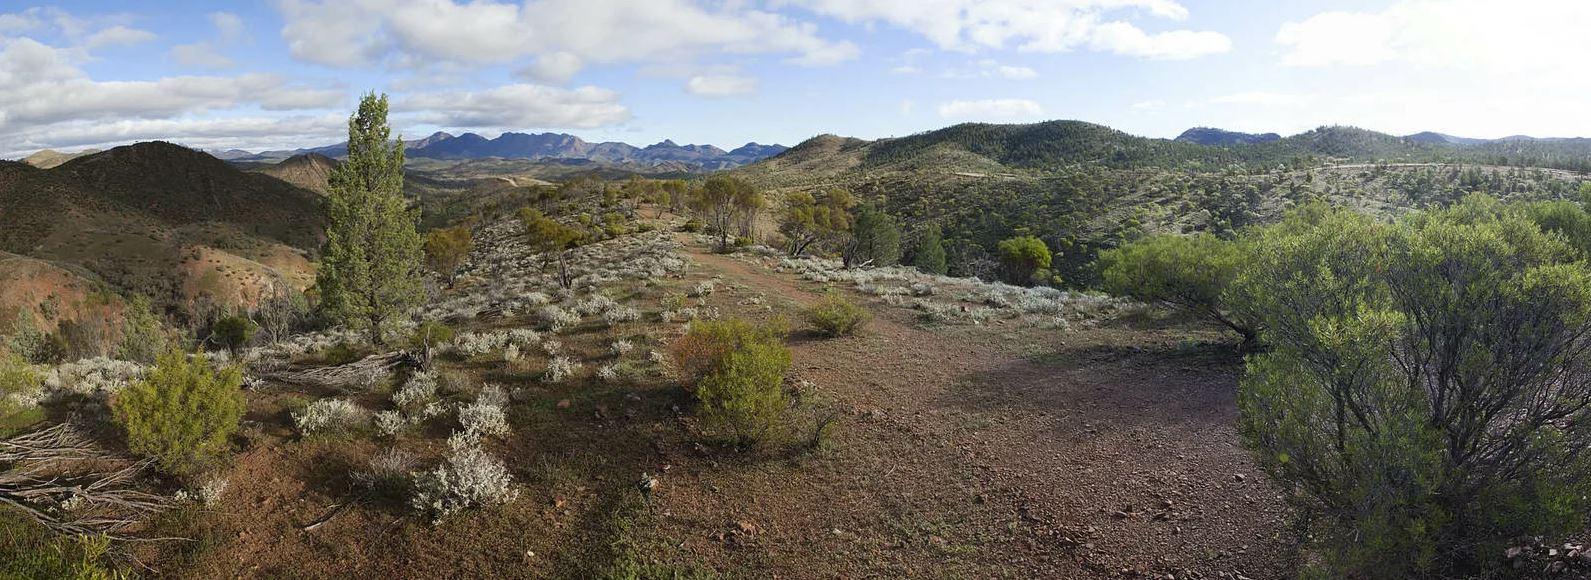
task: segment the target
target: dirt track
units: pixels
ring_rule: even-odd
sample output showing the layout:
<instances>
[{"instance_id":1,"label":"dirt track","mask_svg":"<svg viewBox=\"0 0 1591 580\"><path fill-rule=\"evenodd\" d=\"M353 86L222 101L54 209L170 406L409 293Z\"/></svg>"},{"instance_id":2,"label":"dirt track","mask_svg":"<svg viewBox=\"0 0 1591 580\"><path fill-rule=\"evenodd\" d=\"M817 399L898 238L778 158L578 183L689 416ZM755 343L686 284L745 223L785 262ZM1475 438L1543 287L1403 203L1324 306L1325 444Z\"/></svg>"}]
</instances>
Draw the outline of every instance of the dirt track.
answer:
<instances>
[{"instance_id":1,"label":"dirt track","mask_svg":"<svg viewBox=\"0 0 1591 580\"><path fill-rule=\"evenodd\" d=\"M1260 578L1286 576L1284 506L1238 444L1234 429L1237 359L1215 347L1178 348L1187 330L1112 328L1060 332L977 327L920 328L906 312L874 304L878 317L860 337L832 340L797 338L793 346L796 373L852 411L835 456L806 470L781 473L778 481L751 481L717 505L754 507L731 517L755 520L762 531L760 566L735 555L740 564L798 576L843 575L1082 577L1174 573L1178 578L1235 575ZM728 283L778 302L807 303L818 296L803 282L730 257L695 251L691 257ZM801 562L823 552L850 555L829 566L806 567Z\"/></svg>"}]
</instances>

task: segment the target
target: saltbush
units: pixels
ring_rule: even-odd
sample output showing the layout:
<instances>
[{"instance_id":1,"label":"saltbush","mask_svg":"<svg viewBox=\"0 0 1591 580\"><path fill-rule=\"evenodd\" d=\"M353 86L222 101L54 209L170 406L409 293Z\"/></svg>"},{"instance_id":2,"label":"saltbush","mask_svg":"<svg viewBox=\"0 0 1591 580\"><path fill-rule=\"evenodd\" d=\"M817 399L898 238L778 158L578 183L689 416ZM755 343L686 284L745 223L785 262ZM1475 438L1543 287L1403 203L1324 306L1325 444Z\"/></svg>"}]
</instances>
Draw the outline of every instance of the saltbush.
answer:
<instances>
[{"instance_id":1,"label":"saltbush","mask_svg":"<svg viewBox=\"0 0 1591 580\"><path fill-rule=\"evenodd\" d=\"M348 400L336 399L324 399L315 401L299 411L292 414L295 425L303 436L328 435L326 436L346 436L356 434L370 424L371 415L367 410Z\"/></svg>"},{"instance_id":2,"label":"saltbush","mask_svg":"<svg viewBox=\"0 0 1591 580\"><path fill-rule=\"evenodd\" d=\"M174 473L185 473L227 450L229 437L237 428L246 406L240 388L244 377L237 367L214 368L204 357L191 357L174 349L158 357L156 365L140 381L116 394L113 407L115 418L125 433L129 450L140 455L155 458L164 470Z\"/></svg>"},{"instance_id":3,"label":"saltbush","mask_svg":"<svg viewBox=\"0 0 1591 580\"><path fill-rule=\"evenodd\" d=\"M865 308L855 304L836 291L829 291L813 306L806 313L809 321L820 333L833 337L852 335L871 318L871 313Z\"/></svg>"},{"instance_id":4,"label":"saltbush","mask_svg":"<svg viewBox=\"0 0 1591 580\"><path fill-rule=\"evenodd\" d=\"M438 521L467 509L501 505L513 501L519 494L512 486L512 477L504 464L478 447L471 445L458 445L445 463L431 470L414 474L414 490L411 502L413 507Z\"/></svg>"}]
</instances>

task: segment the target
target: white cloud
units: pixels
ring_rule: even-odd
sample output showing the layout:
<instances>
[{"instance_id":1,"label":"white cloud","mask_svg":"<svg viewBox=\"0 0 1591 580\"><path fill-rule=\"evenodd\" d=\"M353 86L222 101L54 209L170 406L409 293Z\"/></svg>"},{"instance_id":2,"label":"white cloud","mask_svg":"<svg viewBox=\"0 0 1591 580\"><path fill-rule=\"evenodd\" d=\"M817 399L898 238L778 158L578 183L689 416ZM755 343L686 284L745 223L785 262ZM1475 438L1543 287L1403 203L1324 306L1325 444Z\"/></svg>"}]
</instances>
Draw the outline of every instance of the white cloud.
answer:
<instances>
[{"instance_id":1,"label":"white cloud","mask_svg":"<svg viewBox=\"0 0 1591 580\"><path fill-rule=\"evenodd\" d=\"M30 142L53 146L83 141L108 130L99 127L155 127L146 121L195 124L194 115L213 115L248 107L277 111L320 109L340 104L344 97L341 91L294 84L275 74L253 74L234 76L176 76L143 81L95 81L77 66L76 60L83 58L81 49L51 47L26 37L6 42L0 50L0 141L13 148ZM153 135L174 139L182 134Z\"/></svg>"},{"instance_id":2,"label":"white cloud","mask_svg":"<svg viewBox=\"0 0 1591 580\"><path fill-rule=\"evenodd\" d=\"M578 56L564 52L558 52L538 56L534 64L522 70L520 74L535 80L557 84L567 83L571 78L583 68L583 63Z\"/></svg>"},{"instance_id":3,"label":"white cloud","mask_svg":"<svg viewBox=\"0 0 1591 580\"><path fill-rule=\"evenodd\" d=\"M127 46L149 41L155 39L156 35L150 32L121 25L117 25L99 30L91 34L84 39L84 48L93 49L112 46Z\"/></svg>"},{"instance_id":4,"label":"white cloud","mask_svg":"<svg viewBox=\"0 0 1591 580\"><path fill-rule=\"evenodd\" d=\"M909 99L904 99L899 103L898 108L899 113L903 116L909 115L915 110L915 103Z\"/></svg>"},{"instance_id":5,"label":"white cloud","mask_svg":"<svg viewBox=\"0 0 1591 580\"><path fill-rule=\"evenodd\" d=\"M1131 109L1142 111L1157 111L1165 108L1167 105L1166 101L1159 99L1152 99L1143 101L1135 102L1130 105Z\"/></svg>"},{"instance_id":6,"label":"white cloud","mask_svg":"<svg viewBox=\"0 0 1591 580\"><path fill-rule=\"evenodd\" d=\"M1187 8L1170 0L941 0L930 2L919 0L782 0L779 4L794 5L850 23L882 22L921 34L943 49L967 51L1013 46L1022 51L1055 53L1083 48L1129 56L1158 59L1183 59L1230 51L1232 42L1224 35L1213 31L1175 30L1150 34L1122 20L1106 20L1106 14L1136 8L1161 19L1182 20L1188 16Z\"/></svg>"},{"instance_id":7,"label":"white cloud","mask_svg":"<svg viewBox=\"0 0 1591 580\"><path fill-rule=\"evenodd\" d=\"M907 76L921 74L922 70L918 67L913 65L900 65L890 69L891 74Z\"/></svg>"},{"instance_id":8,"label":"white cloud","mask_svg":"<svg viewBox=\"0 0 1591 580\"><path fill-rule=\"evenodd\" d=\"M423 122L445 127L466 128L507 128L511 129L594 128L616 125L630 120L630 112L618 100L618 94L609 90L589 86L570 89L531 84L513 84L482 91L456 91L421 94L400 99L394 107L394 112L413 116Z\"/></svg>"},{"instance_id":9,"label":"white cloud","mask_svg":"<svg viewBox=\"0 0 1591 580\"><path fill-rule=\"evenodd\" d=\"M1283 23L1274 39L1283 48L1282 65L1306 67L1339 66L1367 66L1397 63L1440 69L1483 70L1491 72L1564 71L1579 68L1584 55L1591 52L1591 3L1578 0L1517 0L1506 2L1487 0L1402 0L1378 12L1323 12L1298 22Z\"/></svg>"},{"instance_id":10,"label":"white cloud","mask_svg":"<svg viewBox=\"0 0 1591 580\"><path fill-rule=\"evenodd\" d=\"M938 111L940 117L953 120L1002 121L1035 120L1043 115L1043 108L1035 101L1024 99L988 99L984 100L955 100L939 104Z\"/></svg>"},{"instance_id":11,"label":"white cloud","mask_svg":"<svg viewBox=\"0 0 1591 580\"><path fill-rule=\"evenodd\" d=\"M209 18L216 30L214 39L194 43L173 46L170 51L171 56L180 64L187 67L214 70L230 68L236 63L223 53L225 49L244 40L247 36L242 18L237 15L225 12L210 13Z\"/></svg>"},{"instance_id":12,"label":"white cloud","mask_svg":"<svg viewBox=\"0 0 1591 580\"><path fill-rule=\"evenodd\" d=\"M527 57L556 53L568 54L584 64L688 60L703 54L786 54L789 62L802 65L827 65L854 58L860 50L850 42L832 42L819 37L813 24L795 22L779 14L747 8L741 2L729 2L709 8L688 0L652 0L644 3L619 0L544 0L524 5L483 0L460 5L452 0L278 0L277 5L287 23L281 32L295 58L330 66L351 67L383 62L412 67L436 61L472 64L510 63ZM572 74L566 66L557 70L566 76Z\"/></svg>"},{"instance_id":13,"label":"white cloud","mask_svg":"<svg viewBox=\"0 0 1591 580\"><path fill-rule=\"evenodd\" d=\"M70 148L105 147L142 141L159 140L171 141L198 148L230 148L244 146L255 149L285 149L302 147L309 143L326 143L342 139L346 130L346 114L328 114L315 116L193 118L167 119L128 119L103 122L76 122L63 125L37 128L9 136L5 145L15 149L0 151L0 157L19 157L43 148Z\"/></svg>"},{"instance_id":14,"label":"white cloud","mask_svg":"<svg viewBox=\"0 0 1591 580\"><path fill-rule=\"evenodd\" d=\"M1003 78L1014 80L1024 80L1037 78L1038 74L1034 69L1027 67L1002 65L995 69L996 74Z\"/></svg>"},{"instance_id":15,"label":"white cloud","mask_svg":"<svg viewBox=\"0 0 1591 580\"><path fill-rule=\"evenodd\" d=\"M695 76L689 79L686 86L689 93L700 96L713 97L726 97L753 94L758 91L758 81L754 78L735 75L714 75L712 76Z\"/></svg>"}]
</instances>

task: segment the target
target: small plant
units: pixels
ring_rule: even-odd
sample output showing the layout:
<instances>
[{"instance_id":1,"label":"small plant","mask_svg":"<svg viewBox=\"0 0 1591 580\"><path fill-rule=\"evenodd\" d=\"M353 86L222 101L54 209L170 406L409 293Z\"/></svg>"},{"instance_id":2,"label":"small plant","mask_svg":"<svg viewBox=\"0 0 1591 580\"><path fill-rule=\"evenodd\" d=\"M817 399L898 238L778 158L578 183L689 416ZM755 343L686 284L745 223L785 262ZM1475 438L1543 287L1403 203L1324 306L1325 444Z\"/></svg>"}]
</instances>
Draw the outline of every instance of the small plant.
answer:
<instances>
[{"instance_id":1,"label":"small plant","mask_svg":"<svg viewBox=\"0 0 1591 580\"><path fill-rule=\"evenodd\" d=\"M240 391L244 376L236 367L214 368L204 357L191 357L173 349L158 357L156 366L142 379L116 396L113 407L115 418L125 433L129 449L135 453L156 459L162 468L171 473L186 473L225 451L230 437L237 428L246 406Z\"/></svg>"},{"instance_id":2,"label":"small plant","mask_svg":"<svg viewBox=\"0 0 1591 580\"><path fill-rule=\"evenodd\" d=\"M260 327L246 316L234 314L222 318L215 322L211 330L211 337L218 344L233 354L251 341Z\"/></svg>"},{"instance_id":3,"label":"small plant","mask_svg":"<svg viewBox=\"0 0 1591 580\"><path fill-rule=\"evenodd\" d=\"M568 357L562 356L556 356L549 361L543 380L548 383L559 383L564 381L578 371L581 365Z\"/></svg>"},{"instance_id":4,"label":"small plant","mask_svg":"<svg viewBox=\"0 0 1591 580\"><path fill-rule=\"evenodd\" d=\"M504 411L500 404L494 401L479 400L474 403L460 407L458 411L458 419L466 434L475 438L490 437L502 437L508 435L509 429Z\"/></svg>"},{"instance_id":5,"label":"small plant","mask_svg":"<svg viewBox=\"0 0 1591 580\"><path fill-rule=\"evenodd\" d=\"M404 501L408 499L413 488L414 482L413 474L417 464L417 459L413 454L396 448L388 448L370 459L366 469L355 472L352 477L356 485L374 496L391 501Z\"/></svg>"},{"instance_id":6,"label":"small plant","mask_svg":"<svg viewBox=\"0 0 1591 580\"><path fill-rule=\"evenodd\" d=\"M614 356L621 357L626 355L634 349L634 345L629 340L619 339L613 342L610 349Z\"/></svg>"},{"instance_id":7,"label":"small plant","mask_svg":"<svg viewBox=\"0 0 1591 580\"><path fill-rule=\"evenodd\" d=\"M370 413L351 401L340 399L323 399L314 402L292 415L295 425L304 436L326 435L331 436L345 436L354 434L368 425L370 421Z\"/></svg>"},{"instance_id":8,"label":"small plant","mask_svg":"<svg viewBox=\"0 0 1591 580\"><path fill-rule=\"evenodd\" d=\"M518 491L512 488L512 477L503 463L475 445L461 445L454 448L453 453L444 465L414 475L414 494L410 503L416 509L431 516L435 522L468 509L502 505L517 499Z\"/></svg>"},{"instance_id":9,"label":"small plant","mask_svg":"<svg viewBox=\"0 0 1591 580\"><path fill-rule=\"evenodd\" d=\"M674 367L681 380L692 386L708 420L730 432L740 443L767 441L782 429L789 404L783 388L783 378L790 364L790 353L782 343L786 325L779 319L756 327L741 319L694 322L686 335L672 345Z\"/></svg>"},{"instance_id":10,"label":"small plant","mask_svg":"<svg viewBox=\"0 0 1591 580\"><path fill-rule=\"evenodd\" d=\"M852 335L872 317L866 309L851 302L838 292L831 290L816 304L807 311L807 317L810 322L819 332L832 337Z\"/></svg>"},{"instance_id":11,"label":"small plant","mask_svg":"<svg viewBox=\"0 0 1591 580\"><path fill-rule=\"evenodd\" d=\"M706 280L699 283L694 286L689 295L690 297L703 298L711 295L715 289L715 283L710 280Z\"/></svg>"},{"instance_id":12,"label":"small plant","mask_svg":"<svg viewBox=\"0 0 1591 580\"><path fill-rule=\"evenodd\" d=\"M448 343L454 339L455 333L453 329L444 323L430 320L426 320L417 325L407 342L409 348L416 352L423 353L428 353L439 346Z\"/></svg>"}]
</instances>

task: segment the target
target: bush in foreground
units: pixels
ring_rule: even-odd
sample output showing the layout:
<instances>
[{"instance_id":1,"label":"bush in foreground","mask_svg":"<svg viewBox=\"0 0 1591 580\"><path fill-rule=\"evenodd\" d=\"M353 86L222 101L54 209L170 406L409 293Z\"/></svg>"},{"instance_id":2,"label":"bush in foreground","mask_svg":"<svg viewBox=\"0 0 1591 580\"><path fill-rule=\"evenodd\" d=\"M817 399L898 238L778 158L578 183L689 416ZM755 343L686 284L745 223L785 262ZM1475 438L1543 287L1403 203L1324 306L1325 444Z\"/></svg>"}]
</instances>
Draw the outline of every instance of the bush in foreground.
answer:
<instances>
[{"instance_id":1,"label":"bush in foreground","mask_svg":"<svg viewBox=\"0 0 1591 580\"><path fill-rule=\"evenodd\" d=\"M1562 237L1545 234L1516 209L1485 200L1468 200L1455 208L1418 215L1392 225L1342 211L1287 225L1264 240L1233 289L1263 321L1262 339L1272 350L1251 357L1239 391L1240 432L1259 463L1285 490L1309 528L1310 547L1332 577L1486 577L1499 570L1507 543L1521 537L1563 538L1583 530L1590 507L1591 468L1582 451L1591 445L1591 269Z\"/></svg>"},{"instance_id":2,"label":"bush in foreground","mask_svg":"<svg viewBox=\"0 0 1591 580\"><path fill-rule=\"evenodd\" d=\"M766 442L781 431L785 424L789 401L783 387L783 380L791 361L789 351L782 343L779 322L757 326L738 319L694 322L687 334L674 344L675 362L683 378L694 385L695 394L709 423L723 430L741 443Z\"/></svg>"},{"instance_id":3,"label":"bush in foreground","mask_svg":"<svg viewBox=\"0 0 1591 580\"><path fill-rule=\"evenodd\" d=\"M185 473L225 451L230 437L237 428L246 406L240 389L244 377L236 367L214 368L205 357L191 357L173 349L158 357L156 364L142 380L117 394L113 407L115 418L126 434L128 447L132 452L156 459L162 468L171 473Z\"/></svg>"},{"instance_id":4,"label":"bush in foreground","mask_svg":"<svg viewBox=\"0 0 1591 580\"><path fill-rule=\"evenodd\" d=\"M807 311L807 317L811 324L824 334L833 337L852 335L872 317L870 312L846 299L840 292L830 290L821 300Z\"/></svg>"},{"instance_id":5,"label":"bush in foreground","mask_svg":"<svg viewBox=\"0 0 1591 580\"><path fill-rule=\"evenodd\" d=\"M439 521L467 509L507 504L517 498L518 491L512 488L512 477L503 463L473 444L456 447L446 463L431 470L414 475L415 490L410 505Z\"/></svg>"}]
</instances>

